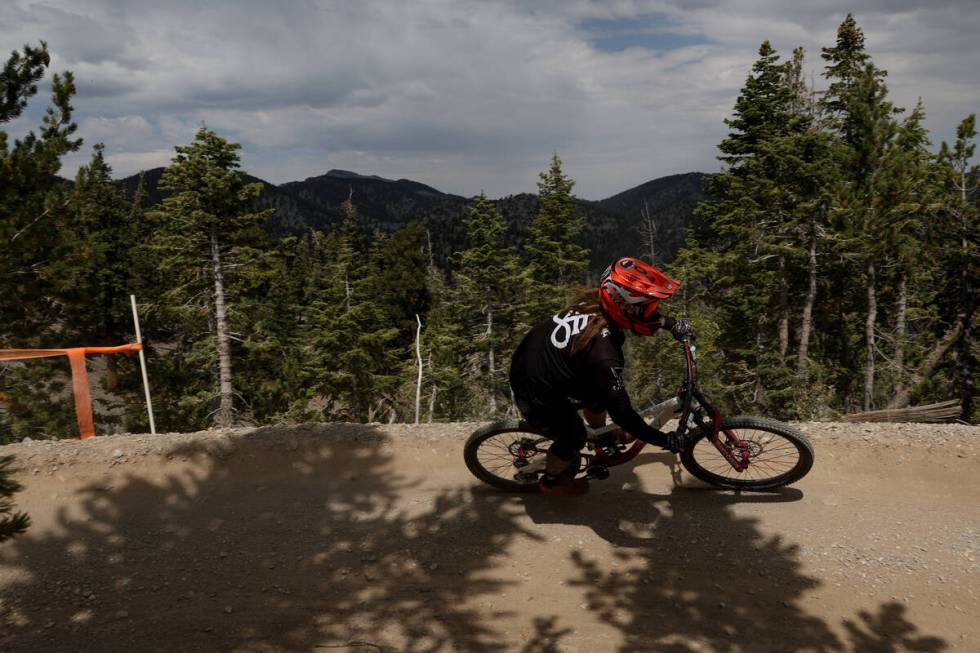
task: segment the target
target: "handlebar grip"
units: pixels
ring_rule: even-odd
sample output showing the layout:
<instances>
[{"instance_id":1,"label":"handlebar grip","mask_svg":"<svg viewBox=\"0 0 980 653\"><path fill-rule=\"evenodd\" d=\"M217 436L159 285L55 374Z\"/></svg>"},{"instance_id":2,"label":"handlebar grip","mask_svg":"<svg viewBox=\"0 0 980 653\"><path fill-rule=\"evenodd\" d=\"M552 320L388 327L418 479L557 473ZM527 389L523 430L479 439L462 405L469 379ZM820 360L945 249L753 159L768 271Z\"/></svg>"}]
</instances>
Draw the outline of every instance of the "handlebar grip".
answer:
<instances>
[{"instance_id":1,"label":"handlebar grip","mask_svg":"<svg viewBox=\"0 0 980 653\"><path fill-rule=\"evenodd\" d=\"M683 320L675 320L673 324L670 327L671 334L679 341L682 341L686 339L692 341L695 339L694 330L690 322Z\"/></svg>"}]
</instances>

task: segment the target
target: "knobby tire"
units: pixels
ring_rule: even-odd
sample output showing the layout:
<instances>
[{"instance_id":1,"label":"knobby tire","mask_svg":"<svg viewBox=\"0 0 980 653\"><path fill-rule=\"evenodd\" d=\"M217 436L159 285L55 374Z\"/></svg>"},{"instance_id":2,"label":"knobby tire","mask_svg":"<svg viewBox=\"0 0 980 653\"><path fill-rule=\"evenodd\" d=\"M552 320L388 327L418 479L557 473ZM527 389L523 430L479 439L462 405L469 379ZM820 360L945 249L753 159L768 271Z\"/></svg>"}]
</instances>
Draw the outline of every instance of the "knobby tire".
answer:
<instances>
[{"instance_id":1,"label":"knobby tire","mask_svg":"<svg viewBox=\"0 0 980 653\"><path fill-rule=\"evenodd\" d=\"M766 418L739 416L722 420L721 430L735 430L739 436L765 434L789 443L798 456L794 466L786 472L767 478L752 478L724 477L709 470L697 459L697 445L709 435L703 431L691 432L688 447L680 455L682 464L692 476L717 487L745 490L768 490L792 484L805 476L813 466L814 454L812 446L802 432L785 423ZM517 420L503 420L486 425L470 435L464 446L464 458L466 466L474 476L485 483L499 489L514 492L539 492L538 483L520 482L494 473L481 462L479 454L482 446L496 436L514 434L514 440L523 435L537 439L551 439L547 435ZM517 470L502 464L500 469L511 475ZM710 442L705 442L702 446L710 446L715 456L721 456ZM738 474L729 467L727 473ZM720 437L724 441L724 433Z\"/></svg>"},{"instance_id":2,"label":"knobby tire","mask_svg":"<svg viewBox=\"0 0 980 653\"><path fill-rule=\"evenodd\" d=\"M480 461L479 456L480 447L493 437L503 434L524 434L537 438L548 438L548 436L527 425L515 420L504 420L495 422L481 428L470 435L464 447L464 456L465 464L472 474L485 483L502 490L521 492L535 492L539 491L537 483L523 483L496 475L485 467ZM511 467L509 471L514 472L516 468Z\"/></svg>"},{"instance_id":3,"label":"knobby tire","mask_svg":"<svg viewBox=\"0 0 980 653\"><path fill-rule=\"evenodd\" d=\"M791 445L799 457L792 468L782 473L767 478L750 478L748 472L744 478L722 476L707 469L697 458L697 447L709 434L704 431L692 432L687 448L681 453L681 461L686 470L695 477L712 485L729 489L752 490L769 490L791 484L803 478L810 470L814 461L814 451L809 441L801 431L785 423L772 419L756 417L738 416L722 419L721 430L735 430L737 436L765 434L772 436L771 441L780 438ZM721 455L710 441L702 444L722 460ZM729 466L726 472L732 474L739 474ZM718 433L722 442L726 442L724 433ZM753 471L751 459L748 471Z\"/></svg>"}]
</instances>

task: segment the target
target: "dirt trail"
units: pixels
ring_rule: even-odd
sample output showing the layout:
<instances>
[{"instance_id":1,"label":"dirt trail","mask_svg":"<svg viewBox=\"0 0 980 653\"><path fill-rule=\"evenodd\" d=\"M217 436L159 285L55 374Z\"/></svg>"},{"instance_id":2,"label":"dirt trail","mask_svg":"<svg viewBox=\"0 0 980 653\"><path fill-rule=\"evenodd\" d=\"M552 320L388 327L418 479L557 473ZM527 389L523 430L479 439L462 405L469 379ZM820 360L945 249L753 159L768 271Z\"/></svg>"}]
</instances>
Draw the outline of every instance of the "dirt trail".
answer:
<instances>
[{"instance_id":1,"label":"dirt trail","mask_svg":"<svg viewBox=\"0 0 980 653\"><path fill-rule=\"evenodd\" d=\"M462 464L462 443L474 424L412 426L315 425L182 435L101 437L85 442L35 442L0 447L0 454L16 453L25 490L15 499L34 521L28 534L0 547L0 651L415 652L591 652L980 651L980 428L963 426L803 424L818 453L814 471L795 487L773 494L738 494L707 489L680 472L669 454L647 453L578 500L504 495L479 485Z\"/></svg>"}]
</instances>

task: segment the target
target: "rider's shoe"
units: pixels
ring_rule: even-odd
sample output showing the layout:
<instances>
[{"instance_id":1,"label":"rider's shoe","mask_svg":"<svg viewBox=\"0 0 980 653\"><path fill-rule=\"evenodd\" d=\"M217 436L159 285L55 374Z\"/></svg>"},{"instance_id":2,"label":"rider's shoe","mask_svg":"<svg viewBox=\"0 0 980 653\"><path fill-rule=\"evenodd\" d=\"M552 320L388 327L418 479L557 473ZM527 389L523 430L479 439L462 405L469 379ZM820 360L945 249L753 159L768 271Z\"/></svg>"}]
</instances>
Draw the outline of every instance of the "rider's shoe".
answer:
<instances>
[{"instance_id":1,"label":"rider's shoe","mask_svg":"<svg viewBox=\"0 0 980 653\"><path fill-rule=\"evenodd\" d=\"M565 474L561 474L557 476L552 476L545 474L539 479L539 488L543 493L569 497L578 497L586 494L589 490L589 481L585 478L578 478Z\"/></svg>"},{"instance_id":2,"label":"rider's shoe","mask_svg":"<svg viewBox=\"0 0 980 653\"><path fill-rule=\"evenodd\" d=\"M619 444L630 444L636 441L636 437L619 427L618 427L611 432L614 437L615 437L615 441Z\"/></svg>"}]
</instances>

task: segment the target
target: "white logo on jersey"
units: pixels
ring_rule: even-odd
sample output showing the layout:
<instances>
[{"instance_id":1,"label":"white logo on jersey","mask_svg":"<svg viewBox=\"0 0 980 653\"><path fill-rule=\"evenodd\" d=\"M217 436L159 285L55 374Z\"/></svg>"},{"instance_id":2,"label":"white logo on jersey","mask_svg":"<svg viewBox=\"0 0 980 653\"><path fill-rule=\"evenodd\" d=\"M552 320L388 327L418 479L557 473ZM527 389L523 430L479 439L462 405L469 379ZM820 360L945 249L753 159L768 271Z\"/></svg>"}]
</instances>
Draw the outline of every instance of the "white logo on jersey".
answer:
<instances>
[{"instance_id":1,"label":"white logo on jersey","mask_svg":"<svg viewBox=\"0 0 980 653\"><path fill-rule=\"evenodd\" d=\"M564 349L569 343L572 337L582 331L588 323L590 316L571 311L563 317L553 316L553 321L557 324L551 335L551 342L557 349Z\"/></svg>"},{"instance_id":2,"label":"white logo on jersey","mask_svg":"<svg viewBox=\"0 0 980 653\"><path fill-rule=\"evenodd\" d=\"M613 391L619 391L624 388L624 384L622 376L623 368L621 367L611 367L610 369L614 380L612 388Z\"/></svg>"}]
</instances>

